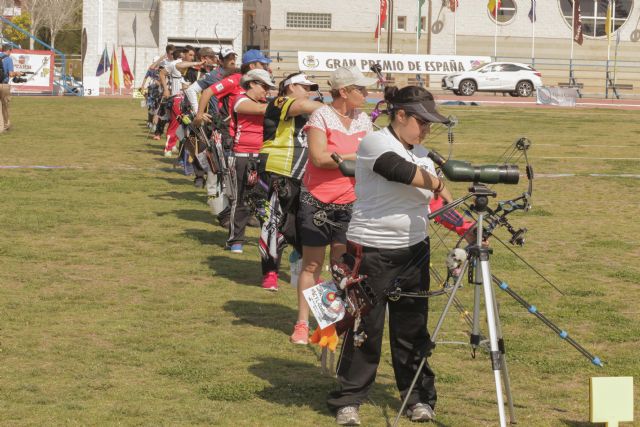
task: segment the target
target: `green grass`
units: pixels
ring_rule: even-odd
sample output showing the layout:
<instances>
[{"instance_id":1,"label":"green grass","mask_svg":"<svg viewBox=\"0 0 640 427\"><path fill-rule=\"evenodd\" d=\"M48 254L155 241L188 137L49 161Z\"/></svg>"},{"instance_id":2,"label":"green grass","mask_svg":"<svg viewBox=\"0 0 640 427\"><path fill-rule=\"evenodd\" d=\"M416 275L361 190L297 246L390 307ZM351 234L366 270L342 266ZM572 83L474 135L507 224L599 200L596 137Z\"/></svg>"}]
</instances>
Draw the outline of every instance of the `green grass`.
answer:
<instances>
[{"instance_id":1,"label":"green grass","mask_svg":"<svg viewBox=\"0 0 640 427\"><path fill-rule=\"evenodd\" d=\"M13 131L0 135L0 165L56 165L59 169L0 169L0 425L113 425L331 426L334 422L323 401L336 382L320 373L317 348L292 347L287 341L296 314L296 294L288 284L288 265L284 262L280 293L272 294L259 289L260 268L254 228L250 232L250 243L244 255L234 256L221 250L227 232L214 224L202 193L161 155L163 145L146 138L145 112L132 100L13 97L12 109ZM491 270L605 363L605 369L596 368L504 293L497 289L518 421L522 426L586 426L589 417L588 384L590 376L639 376L640 364L637 354L640 330L639 222L634 218L640 202L637 178L589 176L594 174L640 174L639 111L449 107L445 113L459 116L453 157L479 163L492 163L520 135L533 140L530 156L537 175L531 213L511 215L514 226L528 228L526 246L514 249L563 290L561 296L496 241ZM445 426L496 425L497 414L493 378L486 353L473 360L467 347L441 343L430 361L438 376L438 421ZM400 404L385 343L376 386L362 412L364 425L385 425L385 417L392 420ZM467 327L457 312L449 313L439 339L445 341L467 341ZM523 192L523 186L495 186L501 201ZM430 328L434 326L444 302L441 298L431 301ZM448 152L445 134L434 137L429 145L444 154ZM460 291L459 298L469 310L473 301L470 285ZM437 250L433 267L444 270L444 250ZM467 185L451 185L459 195Z\"/></svg>"}]
</instances>

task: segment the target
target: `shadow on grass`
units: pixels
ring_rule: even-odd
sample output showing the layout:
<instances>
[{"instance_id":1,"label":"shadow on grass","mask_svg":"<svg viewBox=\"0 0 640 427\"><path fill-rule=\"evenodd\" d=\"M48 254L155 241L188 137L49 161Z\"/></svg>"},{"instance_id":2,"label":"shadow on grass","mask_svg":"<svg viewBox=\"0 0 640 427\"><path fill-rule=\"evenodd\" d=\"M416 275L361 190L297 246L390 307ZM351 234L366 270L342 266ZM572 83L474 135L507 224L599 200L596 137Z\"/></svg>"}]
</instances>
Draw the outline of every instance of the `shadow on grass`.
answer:
<instances>
[{"instance_id":1,"label":"shadow on grass","mask_svg":"<svg viewBox=\"0 0 640 427\"><path fill-rule=\"evenodd\" d=\"M169 191L164 193L150 195L149 197L159 200L169 200L192 201L198 201L203 203L203 209L208 211L208 207L205 203L206 196L202 193L197 191ZM213 218L211 214L209 215Z\"/></svg>"},{"instance_id":2,"label":"shadow on grass","mask_svg":"<svg viewBox=\"0 0 640 427\"><path fill-rule=\"evenodd\" d=\"M257 327L270 329L281 332L286 335L290 334L297 315L297 311L291 308L281 304L271 303L264 303L252 301L240 300L232 300L225 303L223 307L225 311L233 314L238 319L233 321L233 325L249 325Z\"/></svg>"},{"instance_id":3,"label":"shadow on grass","mask_svg":"<svg viewBox=\"0 0 640 427\"><path fill-rule=\"evenodd\" d=\"M261 263L259 259L253 259L237 258L230 253L229 256L224 256L214 255L207 258L207 263L210 269L214 272L216 276L222 277L241 285L252 286L259 287L262 279ZM258 252L257 248L245 245L245 254L250 251L255 251L256 256Z\"/></svg>"},{"instance_id":4,"label":"shadow on grass","mask_svg":"<svg viewBox=\"0 0 640 427\"><path fill-rule=\"evenodd\" d=\"M171 211L170 213L173 214L180 219L189 221L198 222L202 222L213 226L214 217L211 215L210 211L203 208L199 210L191 209L184 209ZM165 213L160 215L166 215Z\"/></svg>"},{"instance_id":5,"label":"shadow on grass","mask_svg":"<svg viewBox=\"0 0 640 427\"><path fill-rule=\"evenodd\" d=\"M320 366L294 360L264 357L259 359L257 363L249 367L249 372L261 379L268 381L270 385L257 393L260 398L271 403L287 406L307 406L324 415L331 416L326 404L327 393L335 387L335 383L332 378L320 375Z\"/></svg>"},{"instance_id":6,"label":"shadow on grass","mask_svg":"<svg viewBox=\"0 0 640 427\"><path fill-rule=\"evenodd\" d=\"M188 229L183 232L188 237L199 242L200 244L205 245L213 245L221 247L224 247L225 245L228 234L228 232L218 227L218 229L211 230L193 229Z\"/></svg>"},{"instance_id":7,"label":"shadow on grass","mask_svg":"<svg viewBox=\"0 0 640 427\"><path fill-rule=\"evenodd\" d=\"M577 421L565 419L560 419L561 422L565 425L569 427L604 427L607 425L604 423L594 423L581 421Z\"/></svg>"}]
</instances>

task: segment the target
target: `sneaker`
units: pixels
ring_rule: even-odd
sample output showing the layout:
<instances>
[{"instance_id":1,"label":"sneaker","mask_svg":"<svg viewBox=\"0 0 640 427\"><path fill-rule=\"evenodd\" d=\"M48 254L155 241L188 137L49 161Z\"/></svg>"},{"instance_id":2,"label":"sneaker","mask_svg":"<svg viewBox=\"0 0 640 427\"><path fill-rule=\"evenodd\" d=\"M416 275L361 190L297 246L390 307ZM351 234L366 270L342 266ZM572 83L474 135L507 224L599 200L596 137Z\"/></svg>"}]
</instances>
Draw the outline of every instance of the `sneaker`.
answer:
<instances>
[{"instance_id":1,"label":"sneaker","mask_svg":"<svg viewBox=\"0 0 640 427\"><path fill-rule=\"evenodd\" d=\"M264 275L262 283L262 288L269 291L278 291L278 277L277 272L273 271L271 271Z\"/></svg>"},{"instance_id":2,"label":"sneaker","mask_svg":"<svg viewBox=\"0 0 640 427\"><path fill-rule=\"evenodd\" d=\"M417 422L422 422L431 421L435 419L435 412L429 404L423 403L418 403L408 408L406 414L412 421Z\"/></svg>"},{"instance_id":3,"label":"sneaker","mask_svg":"<svg viewBox=\"0 0 640 427\"><path fill-rule=\"evenodd\" d=\"M174 154L178 154L179 153L179 149L177 145L177 144L173 146L171 150Z\"/></svg>"},{"instance_id":4,"label":"sneaker","mask_svg":"<svg viewBox=\"0 0 640 427\"><path fill-rule=\"evenodd\" d=\"M309 327L307 323L303 321L299 321L295 324L293 333L290 337L290 342L294 344L307 345L309 337Z\"/></svg>"},{"instance_id":5,"label":"sneaker","mask_svg":"<svg viewBox=\"0 0 640 427\"><path fill-rule=\"evenodd\" d=\"M164 151L164 157L171 158L172 156L172 152L170 151Z\"/></svg>"},{"instance_id":6,"label":"sneaker","mask_svg":"<svg viewBox=\"0 0 640 427\"><path fill-rule=\"evenodd\" d=\"M152 139L155 140L160 140L160 135L154 135Z\"/></svg>"},{"instance_id":7,"label":"sneaker","mask_svg":"<svg viewBox=\"0 0 640 427\"><path fill-rule=\"evenodd\" d=\"M235 243L230 246L230 251L231 253L242 254L243 252L243 244L241 243Z\"/></svg>"},{"instance_id":8,"label":"sneaker","mask_svg":"<svg viewBox=\"0 0 640 427\"><path fill-rule=\"evenodd\" d=\"M204 178L200 177L196 177L194 181L194 184L195 188L204 188L205 184Z\"/></svg>"},{"instance_id":9,"label":"sneaker","mask_svg":"<svg viewBox=\"0 0 640 427\"><path fill-rule=\"evenodd\" d=\"M339 409L336 414L336 422L338 425L351 426L357 426L361 424L359 414L359 410L358 406L346 406Z\"/></svg>"}]
</instances>

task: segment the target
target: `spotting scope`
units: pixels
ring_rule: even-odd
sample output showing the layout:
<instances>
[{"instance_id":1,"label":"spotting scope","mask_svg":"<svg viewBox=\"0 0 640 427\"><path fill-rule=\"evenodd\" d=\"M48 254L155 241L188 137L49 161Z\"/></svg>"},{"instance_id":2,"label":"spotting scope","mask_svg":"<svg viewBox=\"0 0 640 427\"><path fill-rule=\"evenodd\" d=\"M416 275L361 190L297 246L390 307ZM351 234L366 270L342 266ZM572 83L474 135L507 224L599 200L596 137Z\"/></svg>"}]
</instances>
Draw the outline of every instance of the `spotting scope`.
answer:
<instances>
[{"instance_id":1,"label":"spotting scope","mask_svg":"<svg viewBox=\"0 0 640 427\"><path fill-rule=\"evenodd\" d=\"M490 184L496 184L500 183L507 184L517 184L519 181L519 171L518 166L513 164L497 165L489 165L475 166L466 161L454 160L446 160L438 153L434 151L430 151L428 156L435 164L439 166L447 179L454 182L468 182Z\"/></svg>"}]
</instances>

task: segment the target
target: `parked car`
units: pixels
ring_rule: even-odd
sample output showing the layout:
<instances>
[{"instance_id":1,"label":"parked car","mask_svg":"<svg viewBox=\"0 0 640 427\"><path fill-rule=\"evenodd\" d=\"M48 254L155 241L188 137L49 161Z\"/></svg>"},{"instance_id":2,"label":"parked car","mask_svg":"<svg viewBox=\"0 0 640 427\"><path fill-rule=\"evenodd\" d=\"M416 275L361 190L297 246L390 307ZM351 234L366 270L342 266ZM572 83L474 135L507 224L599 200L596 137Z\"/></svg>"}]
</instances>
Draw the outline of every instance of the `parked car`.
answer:
<instances>
[{"instance_id":1,"label":"parked car","mask_svg":"<svg viewBox=\"0 0 640 427\"><path fill-rule=\"evenodd\" d=\"M532 95L537 88L542 85L541 73L537 71L529 65L520 63L500 62L492 62L461 73L449 74L442 79L442 88L453 91L455 95L471 96L477 91L500 92L506 92L513 96L527 97Z\"/></svg>"}]
</instances>

